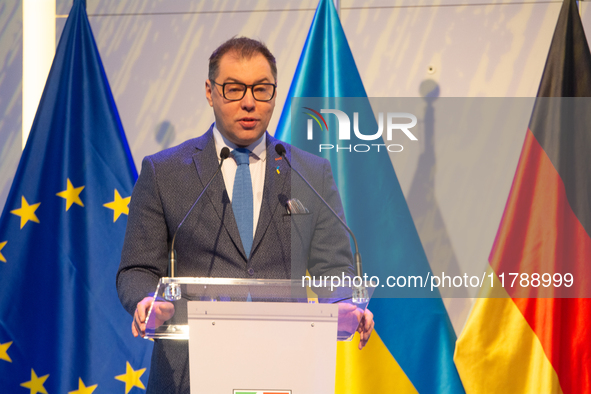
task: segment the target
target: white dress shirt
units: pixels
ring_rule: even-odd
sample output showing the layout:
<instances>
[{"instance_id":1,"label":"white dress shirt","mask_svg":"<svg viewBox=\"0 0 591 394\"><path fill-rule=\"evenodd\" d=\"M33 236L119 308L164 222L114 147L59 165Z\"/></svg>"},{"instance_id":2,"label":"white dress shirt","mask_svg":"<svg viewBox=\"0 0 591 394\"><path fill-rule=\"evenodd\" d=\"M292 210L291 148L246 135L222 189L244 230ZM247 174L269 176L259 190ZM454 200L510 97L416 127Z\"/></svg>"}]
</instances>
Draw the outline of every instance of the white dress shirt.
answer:
<instances>
[{"instance_id":1,"label":"white dress shirt","mask_svg":"<svg viewBox=\"0 0 591 394\"><path fill-rule=\"evenodd\" d=\"M253 239L256 231L261 208L265 178L266 156L266 132L258 140L245 148L251 151L249 158L249 167L251 176L253 193ZM224 163L221 170L228 195L231 202L233 194L233 187L237 166L236 162L231 155ZM218 161L220 160L220 152L224 147L228 147L231 152L238 147L222 135L214 123L213 131L214 139Z\"/></svg>"}]
</instances>

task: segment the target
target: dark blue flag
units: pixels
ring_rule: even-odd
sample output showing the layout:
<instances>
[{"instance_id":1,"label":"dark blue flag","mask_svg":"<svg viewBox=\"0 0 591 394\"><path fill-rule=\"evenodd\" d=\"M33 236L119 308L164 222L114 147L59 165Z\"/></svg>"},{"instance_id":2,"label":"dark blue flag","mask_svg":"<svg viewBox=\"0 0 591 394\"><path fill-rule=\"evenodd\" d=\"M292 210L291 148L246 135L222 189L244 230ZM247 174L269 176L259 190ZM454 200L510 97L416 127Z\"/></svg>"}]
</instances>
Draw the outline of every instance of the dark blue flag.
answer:
<instances>
[{"instance_id":1,"label":"dark blue flag","mask_svg":"<svg viewBox=\"0 0 591 394\"><path fill-rule=\"evenodd\" d=\"M137 174L86 14L84 1L76 0L68 17L25 149L22 155L0 222L0 392L5 393L109 393L141 392L147 379L152 343L132 338L131 319L119 302L115 287L115 281L127 218L129 200Z\"/></svg>"}]
</instances>

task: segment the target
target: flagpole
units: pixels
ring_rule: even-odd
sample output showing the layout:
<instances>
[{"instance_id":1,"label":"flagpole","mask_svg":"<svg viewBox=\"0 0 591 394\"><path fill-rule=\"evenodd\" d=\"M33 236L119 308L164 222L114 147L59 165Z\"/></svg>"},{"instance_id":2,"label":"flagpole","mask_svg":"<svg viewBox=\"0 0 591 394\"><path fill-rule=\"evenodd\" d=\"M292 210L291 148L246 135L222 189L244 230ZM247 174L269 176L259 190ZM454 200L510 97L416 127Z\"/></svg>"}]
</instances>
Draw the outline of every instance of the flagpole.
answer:
<instances>
[{"instance_id":1,"label":"flagpole","mask_svg":"<svg viewBox=\"0 0 591 394\"><path fill-rule=\"evenodd\" d=\"M334 2L335 7L337 14L339 17L340 20L341 12L341 0L333 0Z\"/></svg>"}]
</instances>

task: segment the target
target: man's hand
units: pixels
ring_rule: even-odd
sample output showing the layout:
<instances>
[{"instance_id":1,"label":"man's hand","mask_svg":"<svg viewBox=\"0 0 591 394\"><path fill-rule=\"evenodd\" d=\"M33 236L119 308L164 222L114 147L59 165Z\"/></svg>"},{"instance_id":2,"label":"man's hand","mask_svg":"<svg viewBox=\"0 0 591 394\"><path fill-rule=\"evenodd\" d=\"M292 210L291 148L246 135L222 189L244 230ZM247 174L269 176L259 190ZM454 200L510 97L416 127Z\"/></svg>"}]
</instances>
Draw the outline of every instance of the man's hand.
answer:
<instances>
[{"instance_id":1,"label":"man's hand","mask_svg":"<svg viewBox=\"0 0 591 394\"><path fill-rule=\"evenodd\" d=\"M348 332L352 334L356 331L360 333L360 338L359 349L361 350L366 344L373 330L374 326L373 316L372 312L367 309L363 310L352 304L346 303L338 303L339 311L339 331Z\"/></svg>"},{"instance_id":2,"label":"man's hand","mask_svg":"<svg viewBox=\"0 0 591 394\"><path fill-rule=\"evenodd\" d=\"M153 301L153 297L147 297L138 303L135 311L131 329L134 337L141 336L142 338L145 336L146 322L148 311ZM159 327L173 316L175 311L173 303L167 302L157 301L154 304L153 312L155 317L155 328Z\"/></svg>"},{"instance_id":3,"label":"man's hand","mask_svg":"<svg viewBox=\"0 0 591 394\"><path fill-rule=\"evenodd\" d=\"M359 322L359 325L357 329L360 335L359 349L361 350L367 343L373 330L375 324L373 318L373 314L370 310L366 308Z\"/></svg>"}]
</instances>

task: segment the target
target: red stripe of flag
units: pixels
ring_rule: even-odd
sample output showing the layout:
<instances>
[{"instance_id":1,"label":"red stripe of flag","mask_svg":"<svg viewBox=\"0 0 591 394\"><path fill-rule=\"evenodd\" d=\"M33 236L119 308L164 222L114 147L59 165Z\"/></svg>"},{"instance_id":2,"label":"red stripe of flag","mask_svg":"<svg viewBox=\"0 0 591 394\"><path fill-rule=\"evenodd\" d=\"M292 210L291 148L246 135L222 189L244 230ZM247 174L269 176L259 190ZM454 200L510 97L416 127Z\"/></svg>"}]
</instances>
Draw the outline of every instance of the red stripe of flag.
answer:
<instances>
[{"instance_id":1,"label":"red stripe of flag","mask_svg":"<svg viewBox=\"0 0 591 394\"><path fill-rule=\"evenodd\" d=\"M512 298L540 297L591 297L591 239L572 210L567 200L564 183L546 154L532 133L528 130L511 191L503 217L489 260L498 275L505 273L505 287ZM566 287L564 281L559 287L529 286L521 287L519 277L512 288L508 273L528 273L531 279L532 274L557 273L564 277L569 272L574 279L572 287Z\"/></svg>"},{"instance_id":2,"label":"red stripe of flag","mask_svg":"<svg viewBox=\"0 0 591 394\"><path fill-rule=\"evenodd\" d=\"M587 298L519 298L544 296L544 288L530 286L523 288L516 284L512 289L507 279L509 272L521 273L572 272L575 281L571 291L556 291L555 296L570 296L589 297L591 265L591 239L572 210L566 198L564 183L533 134L528 130L514 182L500 228L489 259L497 274L505 273L505 287L539 339L546 354L557 374L564 394L591 392L591 300Z\"/></svg>"}]
</instances>

